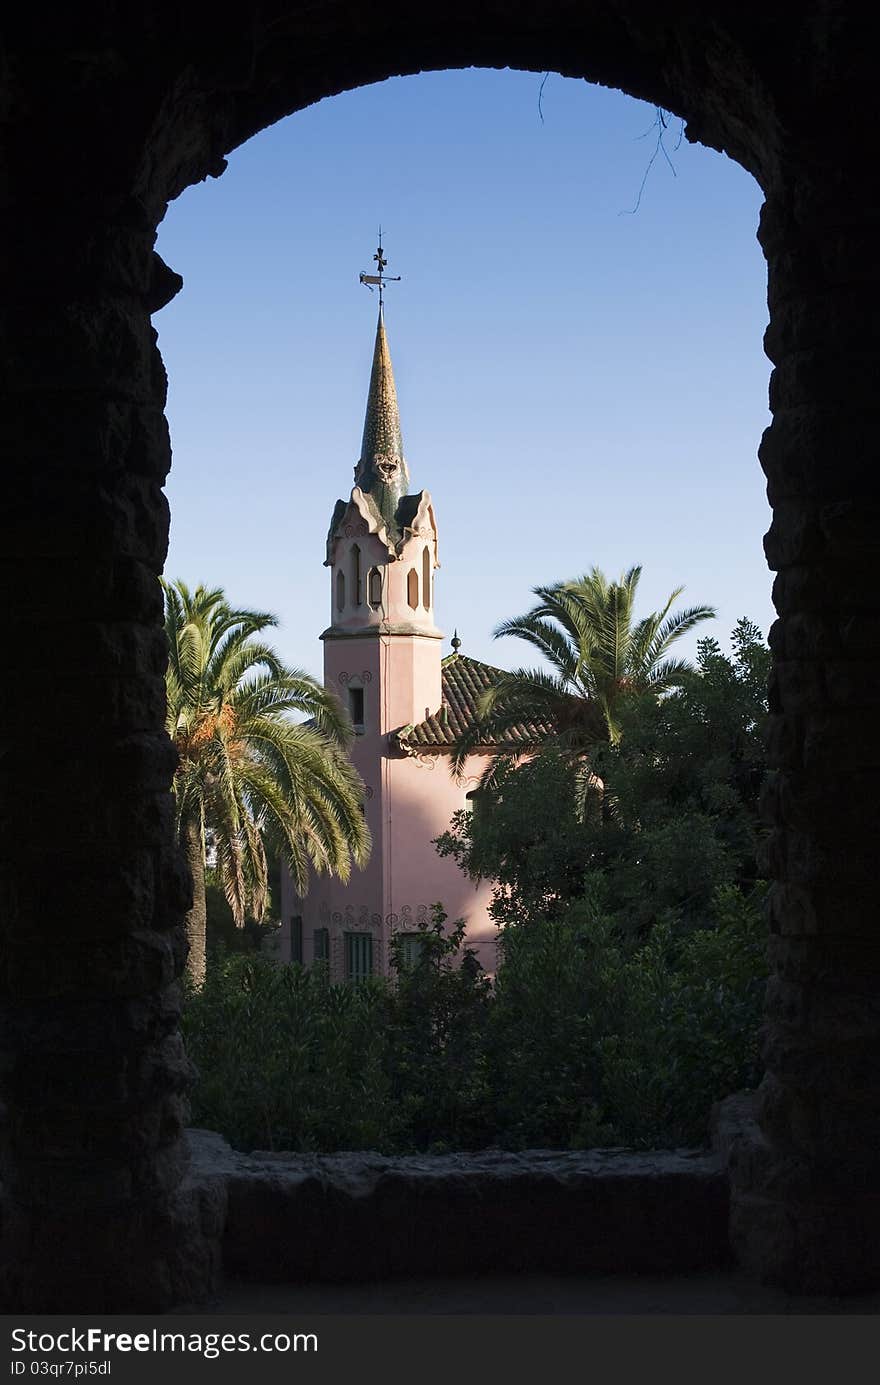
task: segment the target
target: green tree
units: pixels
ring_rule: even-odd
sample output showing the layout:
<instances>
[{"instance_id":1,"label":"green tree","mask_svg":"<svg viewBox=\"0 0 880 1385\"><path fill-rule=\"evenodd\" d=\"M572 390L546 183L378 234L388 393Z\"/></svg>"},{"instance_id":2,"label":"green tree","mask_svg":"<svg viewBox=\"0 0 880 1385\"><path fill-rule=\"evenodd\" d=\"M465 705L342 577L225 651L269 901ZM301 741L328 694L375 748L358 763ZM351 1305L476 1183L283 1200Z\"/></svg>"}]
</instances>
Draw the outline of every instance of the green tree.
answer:
<instances>
[{"instance_id":1,"label":"green tree","mask_svg":"<svg viewBox=\"0 0 880 1385\"><path fill-rule=\"evenodd\" d=\"M757 798L765 770L765 741L770 652L757 627L743 618L731 633L731 654L723 654L714 638L699 641L696 665L668 697L631 704L623 716L624 734L619 744L599 747L592 758L593 769L603 779L615 832L606 864L607 904L616 919L634 933L643 934L662 916L685 927L701 927L716 891L729 885L748 891L758 875L757 850L761 831Z\"/></svg>"},{"instance_id":2,"label":"green tree","mask_svg":"<svg viewBox=\"0 0 880 1385\"><path fill-rule=\"evenodd\" d=\"M185 919L189 950L187 973L196 987L205 981L205 905L206 834L210 832L219 878L238 927L248 914L259 923L268 899L267 842L288 865L296 888L305 894L311 869L348 878L352 862L363 865L369 855L370 839L362 811L362 784L346 754L352 729L337 699L307 674L286 667L259 635L278 621L269 613L232 609L221 589L189 588L181 581L163 584L169 653L166 726L179 754L174 783L177 830L193 876L193 904ZM310 720L295 722L294 713Z\"/></svg>"},{"instance_id":3,"label":"green tree","mask_svg":"<svg viewBox=\"0 0 880 1385\"><path fill-rule=\"evenodd\" d=\"M590 766L604 784L604 818L578 813L577 771L570 758L552 748L523 763L501 761L491 784L476 798L473 812L459 812L437 843L440 854L451 855L469 876L496 881L492 913L501 926L562 917L569 903L589 893L609 918L629 936L643 936L661 919L680 929L700 927L709 914L716 891L729 885L748 892L757 877L758 794L764 772L769 650L756 626L742 619L731 634L732 654L723 654L715 640L700 640L696 667L682 674L681 685L662 698L633 699L621 713L622 734L618 742L599 744L590 752Z\"/></svg>"},{"instance_id":4,"label":"green tree","mask_svg":"<svg viewBox=\"0 0 880 1385\"><path fill-rule=\"evenodd\" d=\"M521 763L506 757L500 758L489 784L472 798L473 809L456 811L449 828L435 842L439 855L452 857L458 866L474 880L492 880L494 887L490 912L500 928L535 918L558 919L570 900L582 895L587 871L601 869L615 836L613 822L603 826L594 815L579 814L575 770L562 754L551 748Z\"/></svg>"},{"instance_id":5,"label":"green tree","mask_svg":"<svg viewBox=\"0 0 880 1385\"><path fill-rule=\"evenodd\" d=\"M669 657L669 650L680 637L716 613L712 607L698 606L670 613L684 588L674 590L661 610L635 620L634 607L642 567L635 566L612 582L596 567L578 579L532 589L539 602L528 613L501 623L494 632L495 637L514 636L534 646L550 666L550 670L520 668L502 674L482 698L479 718L455 746L456 769L478 745L502 741L522 722L547 726L546 743L581 764L581 793L584 798L593 779L582 758L594 745L621 740L623 708L635 698L650 694L656 697L680 683L690 666L686 661ZM485 782L491 783L491 768Z\"/></svg>"}]
</instances>

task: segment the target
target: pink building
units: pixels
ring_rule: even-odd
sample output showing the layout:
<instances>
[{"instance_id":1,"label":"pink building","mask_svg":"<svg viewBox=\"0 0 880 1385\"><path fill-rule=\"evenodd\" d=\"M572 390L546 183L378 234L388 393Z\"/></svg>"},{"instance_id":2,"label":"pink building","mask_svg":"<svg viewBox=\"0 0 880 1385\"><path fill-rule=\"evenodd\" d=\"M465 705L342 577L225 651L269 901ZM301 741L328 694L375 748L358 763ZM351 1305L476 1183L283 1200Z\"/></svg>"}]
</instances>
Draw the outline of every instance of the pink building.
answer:
<instances>
[{"instance_id":1,"label":"pink building","mask_svg":"<svg viewBox=\"0 0 880 1385\"><path fill-rule=\"evenodd\" d=\"M431 905L441 901L450 921L466 919L468 941L487 970L495 970L495 927L487 913L492 884L470 882L451 859L440 859L431 841L448 827L454 811L465 807L495 746L469 758L461 775L452 775L451 752L456 738L475 715L478 696L491 683L495 670L454 650L443 658L443 637L435 622L435 572L439 565L437 520L429 491L408 494L409 475L403 451L397 399L381 304L361 451L349 500L337 500L328 535L326 563L330 570L331 618L324 632L324 680L346 704L357 733L352 758L366 786L365 811L373 842L371 860L347 882L317 875L306 898L296 895L286 874L282 877L282 928L279 953L281 960L328 960L332 979L357 979L368 973L388 973L388 941L393 934L411 934L431 918ZM527 750L531 739L524 728L519 748Z\"/></svg>"}]
</instances>

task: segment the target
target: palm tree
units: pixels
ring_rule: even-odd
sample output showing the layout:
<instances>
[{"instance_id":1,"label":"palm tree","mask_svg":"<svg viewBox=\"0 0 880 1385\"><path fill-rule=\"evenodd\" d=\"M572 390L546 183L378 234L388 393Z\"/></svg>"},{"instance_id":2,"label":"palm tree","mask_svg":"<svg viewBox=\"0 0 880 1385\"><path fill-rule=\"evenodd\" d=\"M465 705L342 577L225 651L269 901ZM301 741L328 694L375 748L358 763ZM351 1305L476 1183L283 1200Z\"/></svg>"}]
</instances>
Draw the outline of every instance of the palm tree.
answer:
<instances>
[{"instance_id":1,"label":"palm tree","mask_svg":"<svg viewBox=\"0 0 880 1385\"><path fill-rule=\"evenodd\" d=\"M287 864L298 893L306 893L311 871L332 873L347 880L353 862L361 866L369 856L370 840L362 809L363 785L346 755L352 729L337 699L307 674L285 667L274 650L257 636L278 621L272 614L230 608L222 589L190 588L179 582L163 582L169 654L166 727L178 751L179 763L174 782L177 832L193 876L193 904L185 919L189 950L187 974L197 987L204 981L206 906L205 889L206 833L211 833L219 876L236 924L242 926L247 912L260 921L268 901L266 844L278 851ZM307 722L293 720L292 713L305 714Z\"/></svg>"},{"instance_id":2,"label":"palm tree","mask_svg":"<svg viewBox=\"0 0 880 1385\"><path fill-rule=\"evenodd\" d=\"M456 745L455 768L478 746L505 743L512 727L523 723L547 727L546 743L582 765L585 752L600 743L618 743L621 736L621 710L629 700L647 694L657 696L680 683L691 667L685 660L667 657L672 644L702 621L716 616L713 607L697 606L669 614L684 588L675 588L661 610L634 621L634 604L642 567L636 566L612 582L596 566L577 580L532 589L539 602L528 613L499 624L493 637L514 636L532 644L550 664L550 671L518 669L502 673L481 699L478 719Z\"/></svg>"}]
</instances>

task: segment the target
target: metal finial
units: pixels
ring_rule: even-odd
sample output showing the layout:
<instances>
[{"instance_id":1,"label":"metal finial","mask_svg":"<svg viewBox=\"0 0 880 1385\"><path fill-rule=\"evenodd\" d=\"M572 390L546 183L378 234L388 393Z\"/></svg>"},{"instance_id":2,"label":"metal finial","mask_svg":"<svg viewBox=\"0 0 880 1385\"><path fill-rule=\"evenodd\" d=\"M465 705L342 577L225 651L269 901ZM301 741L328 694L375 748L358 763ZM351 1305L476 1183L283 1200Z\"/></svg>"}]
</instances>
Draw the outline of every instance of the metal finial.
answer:
<instances>
[{"instance_id":1,"label":"metal finial","mask_svg":"<svg viewBox=\"0 0 880 1385\"><path fill-rule=\"evenodd\" d=\"M400 282L401 276L386 276L384 272L387 264L382 245L382 231L380 225L378 233L378 245L377 250L373 257L378 269L378 274L368 274L360 271L359 282L373 291L373 286L377 286L379 290L379 302L381 311L384 303L384 288L386 283L393 282Z\"/></svg>"},{"instance_id":2,"label":"metal finial","mask_svg":"<svg viewBox=\"0 0 880 1385\"><path fill-rule=\"evenodd\" d=\"M458 635L457 628L455 628L453 637L451 641L451 645L454 652L457 653L461 646L462 642Z\"/></svg>"}]
</instances>

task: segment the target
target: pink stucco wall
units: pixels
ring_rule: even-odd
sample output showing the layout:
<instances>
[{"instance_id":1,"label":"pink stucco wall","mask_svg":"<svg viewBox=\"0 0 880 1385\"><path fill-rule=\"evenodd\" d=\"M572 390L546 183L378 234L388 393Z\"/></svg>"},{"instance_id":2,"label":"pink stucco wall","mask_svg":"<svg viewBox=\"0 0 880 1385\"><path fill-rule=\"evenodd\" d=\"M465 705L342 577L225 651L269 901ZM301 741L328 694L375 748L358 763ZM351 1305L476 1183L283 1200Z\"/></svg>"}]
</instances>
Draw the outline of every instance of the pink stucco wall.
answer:
<instances>
[{"instance_id":1,"label":"pink stucco wall","mask_svg":"<svg viewBox=\"0 0 880 1385\"><path fill-rule=\"evenodd\" d=\"M302 918L303 962L313 962L315 929L329 930L331 975L340 980L344 975L344 933L367 931L373 935L374 971L387 972L388 941L393 930L409 931L430 920L431 905L441 902L451 923L462 916L467 922L467 940L488 972L496 970L495 927L487 915L492 883L469 881L450 858L440 859L431 841L447 828L455 811L468 806L467 793L474 787L487 760L471 756L461 777L452 777L449 754L407 755L398 748L391 734L440 710L442 637L434 624L434 574L437 548L433 509L425 492L424 522L393 558L380 538L367 530L354 501L338 527L330 564L331 626L324 633L324 682L346 702L352 687L364 690L364 723L351 756L366 786L366 815L374 843L370 862L346 883L327 876L316 876L305 899L296 896L285 871L282 876L282 931L278 956L290 960L290 919ZM381 573L381 603L370 605L367 584L372 567ZM361 601L355 600L352 546L360 549ZM411 570L417 574L418 604L413 608ZM431 578L427 594L423 582L426 548ZM345 601L340 606L337 574L344 575Z\"/></svg>"}]
</instances>

